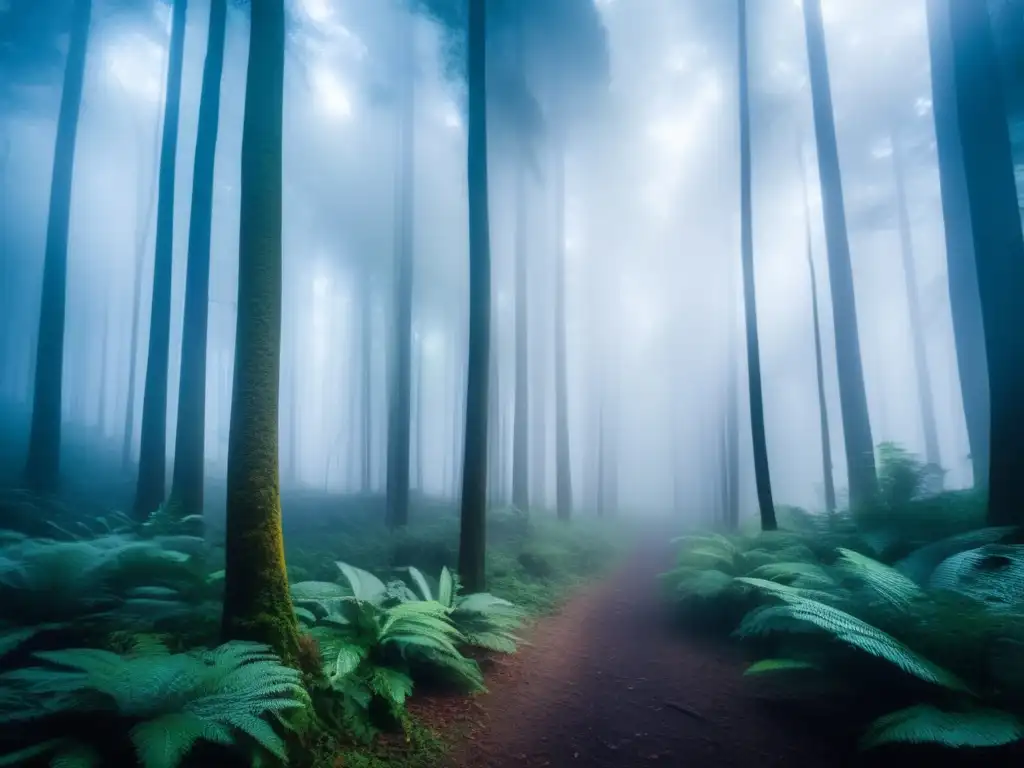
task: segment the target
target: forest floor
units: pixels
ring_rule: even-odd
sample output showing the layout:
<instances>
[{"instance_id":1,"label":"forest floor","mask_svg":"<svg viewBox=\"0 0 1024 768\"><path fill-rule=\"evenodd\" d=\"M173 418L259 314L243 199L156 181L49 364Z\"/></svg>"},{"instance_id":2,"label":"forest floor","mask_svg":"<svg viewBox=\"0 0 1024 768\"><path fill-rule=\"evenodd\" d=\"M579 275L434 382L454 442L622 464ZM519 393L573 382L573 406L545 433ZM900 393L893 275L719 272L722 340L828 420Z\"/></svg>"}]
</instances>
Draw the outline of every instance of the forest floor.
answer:
<instances>
[{"instance_id":1,"label":"forest floor","mask_svg":"<svg viewBox=\"0 0 1024 768\"><path fill-rule=\"evenodd\" d=\"M664 539L642 541L625 563L606 578L577 592L556 615L539 620L527 634L528 643L514 656L486 661L488 693L471 699L430 695L411 701L410 710L420 720L454 742L448 764L454 768L551 767L623 768L641 766L773 767L904 766L911 762L960 767L1006 764L1006 752L890 749L858 754L854 745L863 721L835 703L817 701L798 714L768 695L756 680L742 677L745 662L735 649L689 637L673 621L662 597L657 575L671 565L673 555Z\"/></svg>"}]
</instances>

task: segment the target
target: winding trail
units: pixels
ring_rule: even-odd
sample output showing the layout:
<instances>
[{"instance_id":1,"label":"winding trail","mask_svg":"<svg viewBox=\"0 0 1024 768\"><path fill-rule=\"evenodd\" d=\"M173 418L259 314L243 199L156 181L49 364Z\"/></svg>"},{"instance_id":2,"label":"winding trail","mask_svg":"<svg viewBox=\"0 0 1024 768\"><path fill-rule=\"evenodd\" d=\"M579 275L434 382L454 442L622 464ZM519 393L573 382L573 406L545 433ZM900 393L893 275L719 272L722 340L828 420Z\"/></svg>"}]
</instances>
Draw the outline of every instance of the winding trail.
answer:
<instances>
[{"instance_id":1,"label":"winding trail","mask_svg":"<svg viewBox=\"0 0 1024 768\"><path fill-rule=\"evenodd\" d=\"M541 620L528 634L529 644L516 655L493 662L487 673L489 693L469 700L428 698L411 707L431 724L457 739L450 765L454 768L550 767L633 768L640 766L677 766L721 768L884 766L927 764L931 767L1007 765L1007 753L931 751L913 753L893 749L858 755L853 748L858 725L840 710L797 718L763 695L754 680L742 677L743 662L733 651L691 640L670 624L656 577L670 565L673 556L663 539L644 541L620 569L572 598L557 615Z\"/></svg>"}]
</instances>

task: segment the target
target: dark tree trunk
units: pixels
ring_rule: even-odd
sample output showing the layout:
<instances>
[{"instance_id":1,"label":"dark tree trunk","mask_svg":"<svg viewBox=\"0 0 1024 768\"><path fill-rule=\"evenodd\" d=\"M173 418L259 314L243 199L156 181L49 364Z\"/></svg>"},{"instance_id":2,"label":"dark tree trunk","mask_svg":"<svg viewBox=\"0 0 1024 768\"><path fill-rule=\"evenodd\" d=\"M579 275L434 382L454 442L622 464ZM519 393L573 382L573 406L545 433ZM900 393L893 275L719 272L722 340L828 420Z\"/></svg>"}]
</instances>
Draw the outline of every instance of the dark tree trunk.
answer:
<instances>
[{"instance_id":1,"label":"dark tree trunk","mask_svg":"<svg viewBox=\"0 0 1024 768\"><path fill-rule=\"evenodd\" d=\"M847 464L850 507L856 507L871 501L878 492L872 435L861 358L856 304L833 110L824 27L821 14L821 0L805 0L803 4L810 79L830 277L840 399Z\"/></svg>"},{"instance_id":2,"label":"dark tree trunk","mask_svg":"<svg viewBox=\"0 0 1024 768\"><path fill-rule=\"evenodd\" d=\"M470 289L469 346L459 557L459 573L462 584L467 593L484 591L486 585L485 572L487 486L488 377L490 364L490 327L491 279L489 234L485 71L485 30L486 0L469 0L468 48L468 80L469 106L467 166L469 197Z\"/></svg>"},{"instance_id":3,"label":"dark tree trunk","mask_svg":"<svg viewBox=\"0 0 1024 768\"><path fill-rule=\"evenodd\" d=\"M573 503L568 420L566 326L566 294L565 205L565 154L564 137L558 134L554 151L555 220L556 252L555 263L554 308L555 418L556 482L556 502L558 519L565 521L571 520Z\"/></svg>"},{"instance_id":4,"label":"dark tree trunk","mask_svg":"<svg viewBox=\"0 0 1024 768\"><path fill-rule=\"evenodd\" d=\"M727 284L727 329L726 398L723 442L724 460L723 480L724 484L723 501L725 508L724 522L727 530L738 530L740 514L739 472L739 407L738 334L736 319L737 310L736 301L736 288L732 269L730 266Z\"/></svg>"},{"instance_id":5,"label":"dark tree trunk","mask_svg":"<svg viewBox=\"0 0 1024 768\"><path fill-rule=\"evenodd\" d=\"M172 30L169 53L160 167L151 315L143 405L139 464L134 510L137 519L143 519L160 507L164 500L167 457L167 412L172 274L175 186L180 100L186 21L187 0L174 0Z\"/></svg>"},{"instance_id":6,"label":"dark tree trunk","mask_svg":"<svg viewBox=\"0 0 1024 768\"><path fill-rule=\"evenodd\" d=\"M976 265L975 260L970 207L968 202L954 79L947 0L928 0L927 11L931 67L932 97L946 245L949 297L960 385L975 485L981 487L987 485L989 476L989 383Z\"/></svg>"},{"instance_id":7,"label":"dark tree trunk","mask_svg":"<svg viewBox=\"0 0 1024 768\"><path fill-rule=\"evenodd\" d=\"M815 351L817 392L818 398L823 470L823 480L826 512L833 513L836 508L836 503L831 452L831 440L825 392L822 349L816 276L814 267L809 204L802 145L798 145L799 168L803 197L803 205L805 225L805 248L809 272Z\"/></svg>"},{"instance_id":8,"label":"dark tree trunk","mask_svg":"<svg viewBox=\"0 0 1024 768\"><path fill-rule=\"evenodd\" d=\"M31 427L25 470L25 483L35 491L50 492L57 490L60 468L63 363L64 353L68 240L76 141L86 64L92 5L92 0L75 0L57 127L48 214L42 290L36 346Z\"/></svg>"},{"instance_id":9,"label":"dark tree trunk","mask_svg":"<svg viewBox=\"0 0 1024 768\"><path fill-rule=\"evenodd\" d=\"M1005 101L987 6L968 0L950 0L949 12L960 135L969 204L989 378L990 412L989 522L993 525L1015 525L1024 522L1024 401L1020 396L1024 388L1024 302L1024 247Z\"/></svg>"},{"instance_id":10,"label":"dark tree trunk","mask_svg":"<svg viewBox=\"0 0 1024 768\"><path fill-rule=\"evenodd\" d=\"M762 530L776 530L777 526L772 496L766 439L757 322L752 223L751 157L750 138L750 111L747 51L747 0L739 0L739 91L741 194L741 241L748 379L755 478Z\"/></svg>"},{"instance_id":11,"label":"dark tree trunk","mask_svg":"<svg viewBox=\"0 0 1024 768\"><path fill-rule=\"evenodd\" d=\"M171 496L177 515L199 514L203 511L204 493L207 356L210 269L216 147L218 134L221 86L224 58L226 19L226 0L211 0L208 40L199 110L190 220L175 453Z\"/></svg>"},{"instance_id":12,"label":"dark tree trunk","mask_svg":"<svg viewBox=\"0 0 1024 768\"><path fill-rule=\"evenodd\" d=\"M253 0L247 81L251 86L246 91L243 131L236 347L228 462L225 553L225 574L222 631L224 639L244 639L268 644L289 665L298 662L298 631L290 595L284 555L278 475L278 417L280 382L282 285L282 142L285 34L284 0Z\"/></svg>"},{"instance_id":13,"label":"dark tree trunk","mask_svg":"<svg viewBox=\"0 0 1024 768\"><path fill-rule=\"evenodd\" d=\"M898 131L894 128L891 132L892 154L901 256L907 295L912 346L919 399L920 415L924 437L926 463L940 470L941 463L932 387L924 335L913 246L912 228L909 216L902 148Z\"/></svg>"},{"instance_id":14,"label":"dark tree trunk","mask_svg":"<svg viewBox=\"0 0 1024 768\"><path fill-rule=\"evenodd\" d=\"M404 14L401 23L402 45L406 55L400 80L400 113L397 121L398 147L396 231L394 278L394 327L395 333L391 416L388 429L389 440L387 470L387 526L392 529L403 527L408 524L409 504L411 436L412 322L413 280L413 244L414 210L413 206L415 138L414 31L414 20L410 14Z\"/></svg>"}]
</instances>

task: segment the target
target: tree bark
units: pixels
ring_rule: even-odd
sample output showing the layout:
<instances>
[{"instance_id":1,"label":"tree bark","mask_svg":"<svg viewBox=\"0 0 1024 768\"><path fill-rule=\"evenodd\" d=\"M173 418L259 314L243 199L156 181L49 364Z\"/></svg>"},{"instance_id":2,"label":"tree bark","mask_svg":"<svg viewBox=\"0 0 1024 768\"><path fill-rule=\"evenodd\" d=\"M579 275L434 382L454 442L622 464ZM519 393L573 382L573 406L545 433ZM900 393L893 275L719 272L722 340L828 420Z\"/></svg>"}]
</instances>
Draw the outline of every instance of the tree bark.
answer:
<instances>
[{"instance_id":1,"label":"tree bark","mask_svg":"<svg viewBox=\"0 0 1024 768\"><path fill-rule=\"evenodd\" d=\"M222 624L223 638L265 642L289 664L298 662L298 632L286 574L280 507L278 449L282 295L282 143L285 32L284 0L253 0L247 82L243 129L236 347L228 462L225 554L225 581Z\"/></svg>"},{"instance_id":2,"label":"tree bark","mask_svg":"<svg viewBox=\"0 0 1024 768\"><path fill-rule=\"evenodd\" d=\"M414 211L413 206L415 142L415 86L414 17L403 13L400 21L402 44L405 55L399 95L400 112L397 119L398 149L396 228L394 279L395 283L394 322L395 338L393 376L393 401L390 415L387 472L387 526L392 529L403 527L408 523L411 443L413 252Z\"/></svg>"},{"instance_id":3,"label":"tree bark","mask_svg":"<svg viewBox=\"0 0 1024 768\"><path fill-rule=\"evenodd\" d=\"M491 277L489 233L485 74L486 70L486 0L469 0L468 49L468 80L469 104L467 170L469 194L470 290L469 344L459 557L459 573L462 584L467 593L484 591L486 585L485 570L487 483L488 380L490 360L490 329Z\"/></svg>"},{"instance_id":4,"label":"tree bark","mask_svg":"<svg viewBox=\"0 0 1024 768\"><path fill-rule=\"evenodd\" d=\"M988 519L991 525L1017 525L1024 521L1024 413L1024 339L1020 336L1024 323L1024 247L1005 101L987 6L967 0L950 0L949 11L958 117L969 206L989 377L990 411L990 449Z\"/></svg>"},{"instance_id":5,"label":"tree bark","mask_svg":"<svg viewBox=\"0 0 1024 768\"><path fill-rule=\"evenodd\" d=\"M739 0L739 94L741 190L741 242L748 380L755 479L762 531L777 530L777 524L772 496L766 439L757 322L752 223L751 156L750 137L750 108L748 78L747 33L747 0Z\"/></svg>"},{"instance_id":6,"label":"tree bark","mask_svg":"<svg viewBox=\"0 0 1024 768\"><path fill-rule=\"evenodd\" d=\"M204 500L207 357L212 220L213 215L216 147L217 143L226 28L226 0L211 0L208 39L199 111L191 206L175 453L171 497L176 514L185 515L202 513Z\"/></svg>"},{"instance_id":7,"label":"tree bark","mask_svg":"<svg viewBox=\"0 0 1024 768\"><path fill-rule=\"evenodd\" d=\"M975 486L986 487L989 477L989 382L976 266L970 207L968 202L954 79L949 20L948 0L928 0L927 7L933 107L947 257L947 277L958 372Z\"/></svg>"},{"instance_id":8,"label":"tree bark","mask_svg":"<svg viewBox=\"0 0 1024 768\"><path fill-rule=\"evenodd\" d=\"M93 0L75 0L57 127L49 204L42 289L34 370L34 393L29 444L24 473L26 484L38 492L52 492L57 489L60 470L63 362L64 356L68 241L76 141L85 72Z\"/></svg>"},{"instance_id":9,"label":"tree bark","mask_svg":"<svg viewBox=\"0 0 1024 768\"><path fill-rule=\"evenodd\" d=\"M160 507L164 500L167 457L167 413L175 190L179 114L186 20L187 0L174 0L172 30L169 53L160 167L152 300L142 418L140 453L134 510L137 519L143 519Z\"/></svg>"},{"instance_id":10,"label":"tree bark","mask_svg":"<svg viewBox=\"0 0 1024 768\"><path fill-rule=\"evenodd\" d=\"M846 452L850 507L857 507L872 501L877 493L877 478L871 429L861 358L856 304L833 110L824 27L821 14L821 0L805 0L803 4L813 111L823 206L834 324L841 411Z\"/></svg>"}]
</instances>

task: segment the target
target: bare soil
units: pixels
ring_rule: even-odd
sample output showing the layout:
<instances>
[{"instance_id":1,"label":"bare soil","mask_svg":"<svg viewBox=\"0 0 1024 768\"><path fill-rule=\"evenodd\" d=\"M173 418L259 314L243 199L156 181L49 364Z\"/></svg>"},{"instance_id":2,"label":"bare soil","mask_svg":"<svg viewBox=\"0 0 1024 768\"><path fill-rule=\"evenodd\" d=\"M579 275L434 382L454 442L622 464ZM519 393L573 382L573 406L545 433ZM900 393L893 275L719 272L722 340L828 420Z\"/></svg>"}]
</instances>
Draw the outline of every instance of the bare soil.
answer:
<instances>
[{"instance_id":1,"label":"bare soil","mask_svg":"<svg viewBox=\"0 0 1024 768\"><path fill-rule=\"evenodd\" d=\"M437 696L412 701L411 710L429 725L456 741L449 765L455 768L543 767L632 768L643 766L738 768L871 766L875 768L916 763L932 768L1005 765L1020 761L1021 750L981 750L883 749L860 754L854 746L864 718L832 702L815 702L796 712L766 692L762 684L741 675L745 662L734 648L696 640L672 625L656 576L671 564L671 553L662 541L646 541L617 571L574 596L557 615L540 620L528 633L529 644L514 656L486 661L488 693L471 699Z\"/></svg>"}]
</instances>

